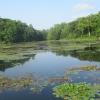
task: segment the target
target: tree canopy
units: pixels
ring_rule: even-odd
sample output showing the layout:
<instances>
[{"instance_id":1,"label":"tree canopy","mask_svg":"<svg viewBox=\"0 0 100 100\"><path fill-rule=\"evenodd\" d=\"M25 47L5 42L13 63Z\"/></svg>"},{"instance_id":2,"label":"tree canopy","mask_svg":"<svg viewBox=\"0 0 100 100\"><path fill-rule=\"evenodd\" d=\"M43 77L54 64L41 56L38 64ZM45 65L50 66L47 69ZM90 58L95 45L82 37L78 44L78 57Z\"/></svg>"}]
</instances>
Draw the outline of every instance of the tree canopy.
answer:
<instances>
[{"instance_id":1,"label":"tree canopy","mask_svg":"<svg viewBox=\"0 0 100 100\"><path fill-rule=\"evenodd\" d=\"M14 43L21 42L35 41L44 40L45 38L45 37L42 31L41 32L35 29L34 29L32 25L28 25L25 23L23 23L20 21L13 20L0 18L0 41L5 42L16 42Z\"/></svg>"},{"instance_id":2,"label":"tree canopy","mask_svg":"<svg viewBox=\"0 0 100 100\"><path fill-rule=\"evenodd\" d=\"M89 37L93 36L96 37L100 37L100 12L96 13L98 14L93 14L86 17L82 17L77 19L77 20L67 23L56 24L55 26L47 30L42 30L42 31L34 29L32 25L27 25L27 24L20 21L13 20L9 19L0 18L0 42L6 42L4 43L11 42L13 43L22 42L39 41L44 40L56 40L65 39L76 38L85 37L83 36Z\"/></svg>"},{"instance_id":3,"label":"tree canopy","mask_svg":"<svg viewBox=\"0 0 100 100\"><path fill-rule=\"evenodd\" d=\"M79 18L76 20L69 23L65 23L57 24L55 26L50 29L49 28L48 35L48 39L53 40L65 39L70 38L76 38L86 36L90 37L91 36L100 37L100 11L99 13L92 15L90 15L86 17Z\"/></svg>"}]
</instances>

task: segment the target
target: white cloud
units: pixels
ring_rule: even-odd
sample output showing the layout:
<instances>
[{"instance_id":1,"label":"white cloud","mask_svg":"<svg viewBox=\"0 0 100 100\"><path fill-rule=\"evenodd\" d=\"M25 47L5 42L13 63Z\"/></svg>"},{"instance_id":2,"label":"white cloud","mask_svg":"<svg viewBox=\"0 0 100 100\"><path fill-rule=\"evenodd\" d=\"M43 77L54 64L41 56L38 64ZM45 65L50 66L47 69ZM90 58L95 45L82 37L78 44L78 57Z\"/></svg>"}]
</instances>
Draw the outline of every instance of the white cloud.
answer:
<instances>
[{"instance_id":1,"label":"white cloud","mask_svg":"<svg viewBox=\"0 0 100 100\"><path fill-rule=\"evenodd\" d=\"M80 3L82 4L78 4L74 6L74 11L81 12L82 11L89 10L93 10L95 7L92 5L84 3Z\"/></svg>"}]
</instances>

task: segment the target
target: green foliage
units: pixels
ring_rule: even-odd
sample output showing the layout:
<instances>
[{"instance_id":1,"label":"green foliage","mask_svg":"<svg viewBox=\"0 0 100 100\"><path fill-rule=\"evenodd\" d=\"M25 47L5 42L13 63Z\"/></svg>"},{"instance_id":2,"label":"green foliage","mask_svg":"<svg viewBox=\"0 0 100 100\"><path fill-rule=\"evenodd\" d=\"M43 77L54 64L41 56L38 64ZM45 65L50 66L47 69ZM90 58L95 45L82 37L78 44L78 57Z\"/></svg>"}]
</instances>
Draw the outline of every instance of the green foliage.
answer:
<instances>
[{"instance_id":1,"label":"green foliage","mask_svg":"<svg viewBox=\"0 0 100 100\"><path fill-rule=\"evenodd\" d=\"M88 17L83 17L69 23L65 23L57 24L53 27L48 30L39 31L39 30L34 29L32 25L28 25L25 23L23 23L19 21L7 19L0 18L0 42L6 42L4 43L12 42L16 42L14 43L21 42L38 41L43 40L47 40L45 39L52 40L69 39L74 39L74 40L78 38L82 38L83 39L89 37L89 38L94 37L98 40L100 40L100 11L99 13L92 15L86 16Z\"/></svg>"},{"instance_id":2,"label":"green foliage","mask_svg":"<svg viewBox=\"0 0 100 100\"><path fill-rule=\"evenodd\" d=\"M61 31L61 27L58 23L56 26L55 24L55 27L50 29L50 31L48 33L48 39L53 40L59 40L60 39Z\"/></svg>"},{"instance_id":3,"label":"green foliage","mask_svg":"<svg viewBox=\"0 0 100 100\"><path fill-rule=\"evenodd\" d=\"M100 91L100 85L96 85L92 86L91 84L81 83L67 83L57 86L53 89L54 93L53 94L57 96L55 97L60 97L64 99L65 100L91 100L89 99L94 100L95 96L98 91Z\"/></svg>"},{"instance_id":4,"label":"green foliage","mask_svg":"<svg viewBox=\"0 0 100 100\"><path fill-rule=\"evenodd\" d=\"M99 36L100 38L100 13L93 15L86 16L88 17L83 17L69 23L66 23L58 24L51 28L48 32L48 39L51 40L67 39L75 38L73 39L84 37L90 37L91 39L91 36L96 37L98 39Z\"/></svg>"},{"instance_id":5,"label":"green foliage","mask_svg":"<svg viewBox=\"0 0 100 100\"><path fill-rule=\"evenodd\" d=\"M0 41L3 42L7 43L10 42L15 42L15 43L19 42L23 42L36 41L45 40L46 36L45 38L45 34L42 33L44 32L39 31L34 29L32 25L28 25L19 21L18 21L7 19L0 18Z\"/></svg>"}]
</instances>

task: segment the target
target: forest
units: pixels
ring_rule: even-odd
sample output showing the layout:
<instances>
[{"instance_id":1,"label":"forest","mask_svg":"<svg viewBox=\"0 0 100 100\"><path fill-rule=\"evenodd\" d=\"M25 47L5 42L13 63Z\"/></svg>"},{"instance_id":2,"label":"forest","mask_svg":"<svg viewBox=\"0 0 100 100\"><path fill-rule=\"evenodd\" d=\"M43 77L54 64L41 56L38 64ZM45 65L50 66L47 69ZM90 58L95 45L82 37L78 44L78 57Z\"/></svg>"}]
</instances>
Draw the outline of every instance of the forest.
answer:
<instances>
[{"instance_id":1,"label":"forest","mask_svg":"<svg viewBox=\"0 0 100 100\"><path fill-rule=\"evenodd\" d=\"M42 34L46 32L41 33L43 32L41 30L41 32L38 30L34 29L32 25L27 25L26 23L22 23L21 21L12 20L10 19L6 19L0 18L0 41L6 43L10 42L14 43L21 42L25 42L38 41L43 40L46 38L44 36L46 35Z\"/></svg>"},{"instance_id":2,"label":"forest","mask_svg":"<svg viewBox=\"0 0 100 100\"><path fill-rule=\"evenodd\" d=\"M45 30L38 30L32 27L34 26L30 25L27 25L27 24L20 21L12 20L10 19L0 18L0 42L8 43L9 42L13 43L24 42L38 41L51 40L58 40L63 39L68 40L66 39L70 39L74 38L73 39L85 37L91 37L91 36L96 38L99 39L100 37L100 12L97 12L99 13L88 15L89 16L79 18L71 22L67 23L63 23L54 25L54 26L49 29Z\"/></svg>"},{"instance_id":3,"label":"forest","mask_svg":"<svg viewBox=\"0 0 100 100\"><path fill-rule=\"evenodd\" d=\"M100 11L99 13L90 15L86 17L83 17L79 18L76 20L69 23L65 23L57 24L48 31L48 36L47 38L52 40L67 39L73 38L88 37L92 36L94 37L98 37L96 38L100 37Z\"/></svg>"}]
</instances>

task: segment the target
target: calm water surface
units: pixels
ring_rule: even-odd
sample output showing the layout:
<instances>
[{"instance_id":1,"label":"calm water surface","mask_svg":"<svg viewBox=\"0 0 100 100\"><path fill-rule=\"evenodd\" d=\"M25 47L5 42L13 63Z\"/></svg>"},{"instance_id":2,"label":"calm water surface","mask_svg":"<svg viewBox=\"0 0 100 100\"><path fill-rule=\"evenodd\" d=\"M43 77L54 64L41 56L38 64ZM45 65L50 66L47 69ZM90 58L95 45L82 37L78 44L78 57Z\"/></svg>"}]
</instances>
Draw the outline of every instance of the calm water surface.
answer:
<instances>
[{"instance_id":1,"label":"calm water surface","mask_svg":"<svg viewBox=\"0 0 100 100\"><path fill-rule=\"evenodd\" d=\"M31 74L37 76L42 79L46 81L47 79L51 77L60 76L64 75L65 70L68 68L77 67L87 65L98 65L96 66L100 67L100 59L96 58L94 59L90 57L87 57L89 59L85 59L87 58L83 56L79 56L82 54L76 54L76 52L73 56L73 53L66 53L68 54L63 53L48 51L42 51L40 52L39 52L35 55L23 63L20 63L12 67L13 66L10 66L1 70L0 73L2 75L4 75L10 77L25 76L23 75ZM56 98L51 94L52 90L51 85L50 85L45 88L39 93L33 93L28 89L27 89L20 91L7 91L0 93L0 100L63 100L61 99ZM78 82L82 81L83 82L87 80L89 82L93 82L93 80L89 80L89 77L83 76L86 75L88 76L92 74L88 73L82 72L84 73L79 73L79 74L81 78L78 77L76 81L75 77L78 75L72 77L74 81ZM94 76L99 77L100 77L100 73L99 72L97 73L92 73ZM91 53L92 51L90 53L90 50L88 54ZM90 56L92 54L88 55Z\"/></svg>"}]
</instances>

